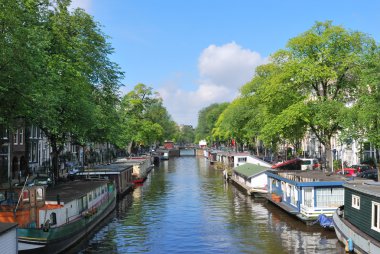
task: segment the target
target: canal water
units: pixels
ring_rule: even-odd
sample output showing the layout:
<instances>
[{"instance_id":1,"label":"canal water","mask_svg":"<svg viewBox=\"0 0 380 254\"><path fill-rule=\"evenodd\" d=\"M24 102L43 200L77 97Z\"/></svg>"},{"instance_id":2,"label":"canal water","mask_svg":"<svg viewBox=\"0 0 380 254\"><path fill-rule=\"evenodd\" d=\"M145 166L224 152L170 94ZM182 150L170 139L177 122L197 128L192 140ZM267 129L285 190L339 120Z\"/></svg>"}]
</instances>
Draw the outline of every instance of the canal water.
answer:
<instances>
[{"instance_id":1,"label":"canal water","mask_svg":"<svg viewBox=\"0 0 380 254\"><path fill-rule=\"evenodd\" d=\"M345 253L344 246L339 243L333 231L326 230L317 225L308 226L285 213L263 199L256 199L246 196L232 185L224 182L221 172L209 167L207 159L192 157L180 157L161 162L160 167L153 169L146 182L124 197L119 203L116 210L90 238L84 241L75 248L75 253L276 253Z\"/></svg>"}]
</instances>

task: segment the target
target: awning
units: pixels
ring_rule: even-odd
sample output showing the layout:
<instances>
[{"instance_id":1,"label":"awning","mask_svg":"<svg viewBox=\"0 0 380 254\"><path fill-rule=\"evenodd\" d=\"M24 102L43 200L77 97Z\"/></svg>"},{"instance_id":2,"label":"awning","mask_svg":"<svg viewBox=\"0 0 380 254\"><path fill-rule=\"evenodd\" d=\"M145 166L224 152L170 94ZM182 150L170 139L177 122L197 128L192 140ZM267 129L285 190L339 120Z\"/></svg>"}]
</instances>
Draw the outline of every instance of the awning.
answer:
<instances>
[{"instance_id":1,"label":"awning","mask_svg":"<svg viewBox=\"0 0 380 254\"><path fill-rule=\"evenodd\" d=\"M299 158L295 158L295 159L290 160L277 164L272 166L271 168L276 169L274 168L279 168L287 166L291 166L300 165L301 160Z\"/></svg>"}]
</instances>

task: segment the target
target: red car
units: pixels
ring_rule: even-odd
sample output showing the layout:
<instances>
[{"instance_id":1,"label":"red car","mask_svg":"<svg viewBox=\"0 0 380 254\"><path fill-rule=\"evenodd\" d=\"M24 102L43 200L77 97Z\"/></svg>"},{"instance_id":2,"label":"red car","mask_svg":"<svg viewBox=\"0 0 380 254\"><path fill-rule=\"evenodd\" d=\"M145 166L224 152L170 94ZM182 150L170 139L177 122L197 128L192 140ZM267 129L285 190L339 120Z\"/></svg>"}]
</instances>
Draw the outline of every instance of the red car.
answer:
<instances>
[{"instance_id":1,"label":"red car","mask_svg":"<svg viewBox=\"0 0 380 254\"><path fill-rule=\"evenodd\" d=\"M341 174L342 174L346 176L356 176L357 174L357 169L353 168L345 168L342 170L344 171L340 170L336 173Z\"/></svg>"}]
</instances>

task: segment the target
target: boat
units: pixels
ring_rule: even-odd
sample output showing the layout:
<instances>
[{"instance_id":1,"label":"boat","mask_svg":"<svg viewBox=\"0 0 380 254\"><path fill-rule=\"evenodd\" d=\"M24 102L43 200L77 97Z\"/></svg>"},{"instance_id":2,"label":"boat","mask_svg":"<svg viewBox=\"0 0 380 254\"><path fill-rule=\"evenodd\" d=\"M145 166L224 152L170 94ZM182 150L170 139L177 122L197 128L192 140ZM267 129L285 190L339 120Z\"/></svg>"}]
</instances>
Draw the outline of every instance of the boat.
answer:
<instances>
[{"instance_id":1,"label":"boat","mask_svg":"<svg viewBox=\"0 0 380 254\"><path fill-rule=\"evenodd\" d=\"M153 168L154 168L154 164L152 162L152 157L150 156L144 156L140 157L136 157L120 158L115 162L118 163L122 163L126 165L132 165L133 169L132 170L132 183L136 185L137 184L141 184L146 180L148 175Z\"/></svg>"},{"instance_id":2,"label":"boat","mask_svg":"<svg viewBox=\"0 0 380 254\"><path fill-rule=\"evenodd\" d=\"M230 178L231 182L240 188L249 195L257 197L264 197L268 192L267 186L268 180L266 172L270 168L248 163L243 164L237 167L232 170L232 174Z\"/></svg>"},{"instance_id":3,"label":"boat","mask_svg":"<svg viewBox=\"0 0 380 254\"><path fill-rule=\"evenodd\" d=\"M380 184L369 180L362 181L356 180L343 185L345 191L344 206L339 207L333 215L334 228L338 239L346 246L346 251L358 253L380 253Z\"/></svg>"},{"instance_id":4,"label":"boat","mask_svg":"<svg viewBox=\"0 0 380 254\"><path fill-rule=\"evenodd\" d=\"M133 188L132 176L133 166L122 162L117 162L105 165L103 164L97 165L91 168L87 168L82 171L75 173L75 179L109 179L115 181L115 186L117 193L117 198L121 198L127 193L134 189Z\"/></svg>"},{"instance_id":5,"label":"boat","mask_svg":"<svg viewBox=\"0 0 380 254\"><path fill-rule=\"evenodd\" d=\"M114 183L106 180L88 181L75 181L61 183L51 187L41 186L31 186L15 187L0 190L0 222L9 223L17 223L18 245L19 253L59 253L68 249L85 236L91 233L92 229L108 215L116 207L116 192Z\"/></svg>"},{"instance_id":6,"label":"boat","mask_svg":"<svg viewBox=\"0 0 380 254\"><path fill-rule=\"evenodd\" d=\"M332 217L336 209L344 203L344 192L343 185L348 179L341 175L327 174L318 170L280 170L276 171L268 171L266 172L268 179L268 194L266 197L269 201L290 214L296 217L307 224L311 224L317 219L319 215L323 214L329 218Z\"/></svg>"}]
</instances>

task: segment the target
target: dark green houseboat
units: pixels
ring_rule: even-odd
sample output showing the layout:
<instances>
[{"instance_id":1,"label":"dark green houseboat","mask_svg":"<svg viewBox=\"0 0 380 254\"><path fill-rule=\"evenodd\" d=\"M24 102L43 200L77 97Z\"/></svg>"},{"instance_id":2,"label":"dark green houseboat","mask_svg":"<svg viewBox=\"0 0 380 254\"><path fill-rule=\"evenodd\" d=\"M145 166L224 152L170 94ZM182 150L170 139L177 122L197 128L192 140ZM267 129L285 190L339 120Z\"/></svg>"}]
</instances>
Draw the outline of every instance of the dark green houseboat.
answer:
<instances>
[{"instance_id":1,"label":"dark green houseboat","mask_svg":"<svg viewBox=\"0 0 380 254\"><path fill-rule=\"evenodd\" d=\"M356 253L380 253L380 183L369 181L354 181L343 185L345 190L344 199L344 206L339 208L333 216L334 226L338 238L344 245L345 243L347 251L353 251Z\"/></svg>"}]
</instances>

